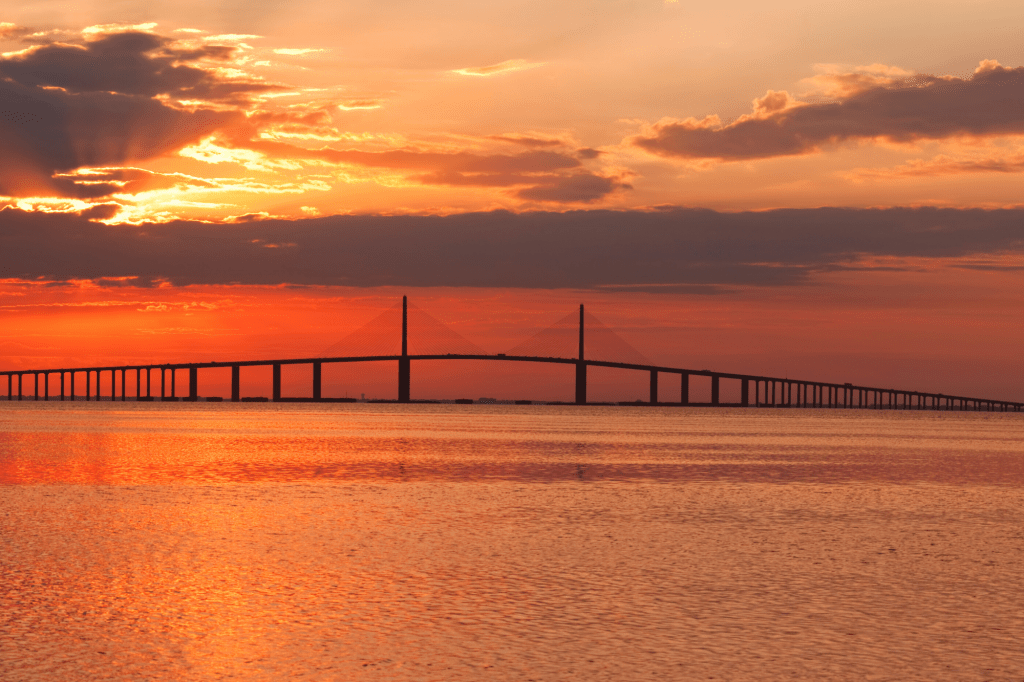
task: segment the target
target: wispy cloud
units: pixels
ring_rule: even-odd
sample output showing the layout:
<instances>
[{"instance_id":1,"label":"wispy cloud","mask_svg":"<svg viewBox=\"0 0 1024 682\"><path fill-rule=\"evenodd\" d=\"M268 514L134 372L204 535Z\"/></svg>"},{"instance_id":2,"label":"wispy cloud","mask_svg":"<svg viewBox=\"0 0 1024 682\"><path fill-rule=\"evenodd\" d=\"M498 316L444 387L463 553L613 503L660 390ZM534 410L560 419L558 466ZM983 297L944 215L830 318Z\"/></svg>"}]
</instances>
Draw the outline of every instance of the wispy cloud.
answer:
<instances>
[{"instance_id":1,"label":"wispy cloud","mask_svg":"<svg viewBox=\"0 0 1024 682\"><path fill-rule=\"evenodd\" d=\"M499 63L486 66L476 67L469 67L453 70L453 72L461 75L483 77L490 76L536 68L544 65L543 63L535 62L529 62L523 59L511 59Z\"/></svg>"},{"instance_id":2,"label":"wispy cloud","mask_svg":"<svg viewBox=\"0 0 1024 682\"><path fill-rule=\"evenodd\" d=\"M866 180L883 180L895 178L933 177L982 173L992 173L1003 174L1024 172L1024 154L1001 154L993 156L977 158L958 158L945 155L939 155L931 159L914 159L898 166L887 168L859 168L843 175L853 181Z\"/></svg>"}]
</instances>

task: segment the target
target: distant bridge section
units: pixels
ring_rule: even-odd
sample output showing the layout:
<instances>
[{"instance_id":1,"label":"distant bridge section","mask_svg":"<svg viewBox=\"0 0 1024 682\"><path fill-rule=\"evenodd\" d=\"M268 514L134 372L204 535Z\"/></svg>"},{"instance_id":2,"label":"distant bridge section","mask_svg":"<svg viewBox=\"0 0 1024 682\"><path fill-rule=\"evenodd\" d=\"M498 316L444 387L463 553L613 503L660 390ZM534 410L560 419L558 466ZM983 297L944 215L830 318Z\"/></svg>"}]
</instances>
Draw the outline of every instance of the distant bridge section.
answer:
<instances>
[{"instance_id":1,"label":"distant bridge section","mask_svg":"<svg viewBox=\"0 0 1024 682\"><path fill-rule=\"evenodd\" d=\"M648 372L650 385L648 405L738 407L846 408L1024 412L1024 403L840 383L808 381L776 377L678 368L641 363L589 359L585 357L585 308L580 305L578 355L574 358L526 355L472 353L408 354L408 301L403 296L401 354L391 354L193 363L174 363L52 369L0 371L0 381L6 376L7 400L74 400L76 395L76 376L84 374L86 400L127 400L127 375L133 374L136 400L198 400L198 374L200 369L231 368L231 401L240 402L240 367L268 366L272 367L272 402L292 401L328 402L333 400L322 396L322 368L324 364L391 361L398 364L398 403L411 403L411 362L433 361L478 360L574 365L575 369L575 404L587 405L587 371L589 367L605 367ZM312 364L312 398L287 398L281 396L281 369L283 365ZM663 374L680 376L680 401L659 401L659 378ZM710 377L711 386L710 402L693 402L690 398L690 380L692 376ZM722 380L739 381L740 399L738 403L721 402ZM183 396L177 396L176 375L179 370L188 370L188 393ZM49 376L60 375L59 396L49 396ZM110 396L101 396L101 375L111 373ZM159 396L155 395L154 376L159 371ZM117 390L118 372L120 377L120 396Z\"/></svg>"}]
</instances>

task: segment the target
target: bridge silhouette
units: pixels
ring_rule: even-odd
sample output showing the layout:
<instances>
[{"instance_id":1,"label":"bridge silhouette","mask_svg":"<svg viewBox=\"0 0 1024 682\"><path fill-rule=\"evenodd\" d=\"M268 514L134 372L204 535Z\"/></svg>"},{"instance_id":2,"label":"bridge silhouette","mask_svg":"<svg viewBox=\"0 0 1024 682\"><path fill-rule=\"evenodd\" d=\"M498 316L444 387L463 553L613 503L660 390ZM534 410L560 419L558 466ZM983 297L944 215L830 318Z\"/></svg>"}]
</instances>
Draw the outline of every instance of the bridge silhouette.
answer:
<instances>
[{"instance_id":1,"label":"bridge silhouette","mask_svg":"<svg viewBox=\"0 0 1024 682\"><path fill-rule=\"evenodd\" d=\"M402 298L401 354L371 354L278 359L119 365L115 366L0 371L0 377L7 377L7 400L49 400L49 376L60 374L60 393L52 399L75 400L75 375L85 374L85 399L101 401L101 376L110 372L110 400L117 400L117 377L120 372L120 400L127 400L127 378L129 371L135 374L135 401L197 401L199 369L231 368L231 402L245 401L240 394L240 371L242 367L270 366L272 370L272 402L339 402L352 399L329 398L322 395L322 370L324 364L392 361L397 363L398 403L411 403L412 362L470 360L575 365L575 405L588 405L588 367L625 369L649 373L650 394L647 402L619 403L673 406L896 409L1022 412L1024 403L944 394L736 373L689 369L655 365L647 361L631 362L586 358L587 320L601 328L600 322L586 315L582 303L579 308L578 329L578 352L575 358L529 354L530 343L521 344L507 353L490 354L483 352L409 354L409 314L408 298ZM312 398L281 397L281 370L284 365L312 365ZM680 401L659 401L659 376L663 375L680 375ZM690 400L690 377L709 377L711 383L710 402L695 402ZM724 402L720 399L722 381L739 381L740 402ZM176 373L181 370L188 370L188 395L176 396ZM645 360L630 346L611 333L625 351ZM154 395L153 374L159 370L159 396ZM32 394L25 394L25 377L33 380ZM445 331L474 348L472 343L446 327ZM560 322L576 318L574 313ZM146 375L144 396L142 376ZM43 395L39 392L42 375Z\"/></svg>"}]
</instances>

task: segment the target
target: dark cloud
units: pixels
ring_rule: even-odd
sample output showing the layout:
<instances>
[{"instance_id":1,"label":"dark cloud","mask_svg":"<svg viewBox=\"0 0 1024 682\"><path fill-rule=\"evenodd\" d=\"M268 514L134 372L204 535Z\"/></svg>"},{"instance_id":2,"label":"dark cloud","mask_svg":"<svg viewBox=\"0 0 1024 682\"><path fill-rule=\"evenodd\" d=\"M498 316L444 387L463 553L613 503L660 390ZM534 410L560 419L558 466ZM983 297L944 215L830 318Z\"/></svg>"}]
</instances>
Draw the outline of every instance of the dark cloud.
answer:
<instances>
[{"instance_id":1,"label":"dark cloud","mask_svg":"<svg viewBox=\"0 0 1024 682\"><path fill-rule=\"evenodd\" d=\"M0 59L0 77L31 87L58 87L72 93L105 92L152 97L163 95L184 99L211 100L232 99L242 95L276 89L275 85L247 80L225 80L209 70L185 64L202 59L228 59L235 50L229 46L205 46L201 48L175 49L172 41L157 35L141 32L125 32L104 35L97 39L80 45L57 43L32 48L25 52Z\"/></svg>"},{"instance_id":2,"label":"dark cloud","mask_svg":"<svg viewBox=\"0 0 1024 682\"><path fill-rule=\"evenodd\" d=\"M149 97L101 92L71 93L61 90L37 88L0 80L0 144L4 157L0 170L0 194L17 196L56 195L83 198L109 195L108 188L83 188L67 178L53 178L54 174L88 166L118 165L175 151L239 119L241 114L207 109L187 110L175 109Z\"/></svg>"},{"instance_id":3,"label":"dark cloud","mask_svg":"<svg viewBox=\"0 0 1024 682\"><path fill-rule=\"evenodd\" d=\"M740 160L804 154L816 151L823 145L858 139L883 138L901 143L922 139L939 139L963 135L984 136L1024 133L1024 67L1005 68L992 61L985 61L970 78L919 76L894 82L850 77L846 86L851 91L838 101L796 105L783 93L772 92L755 103L755 112L726 125L721 125L716 117L658 123L649 134L633 138L632 143L639 147L662 156L701 159Z\"/></svg>"},{"instance_id":4,"label":"dark cloud","mask_svg":"<svg viewBox=\"0 0 1024 682\"><path fill-rule=\"evenodd\" d=\"M630 185L623 183L617 179L605 177L589 173L579 173L554 179L548 184L540 184L517 191L517 196L521 198L534 201L568 203L589 203L600 199L618 189L631 189Z\"/></svg>"},{"instance_id":5,"label":"dark cloud","mask_svg":"<svg viewBox=\"0 0 1024 682\"><path fill-rule=\"evenodd\" d=\"M611 291L687 291L711 293L739 285L776 286L805 283L813 274L848 267L864 267L873 258L965 258L968 263L998 262L992 255L1024 252L1024 210L885 209L865 210L831 208L740 213L675 208L651 212L586 211L521 213L495 212L437 216L340 216L292 221L266 220L226 225L186 222L106 226L75 215L0 211L0 278L70 280L137 276L139 283L169 281L178 284L243 284L453 286L543 288L587 288Z\"/></svg>"},{"instance_id":6,"label":"dark cloud","mask_svg":"<svg viewBox=\"0 0 1024 682\"><path fill-rule=\"evenodd\" d=\"M189 109L175 107L156 97L167 96L226 101L273 86L220 79L211 71L182 63L199 59L222 59L230 56L230 48L216 46L178 51L168 39L143 32L115 33L81 45L50 43L0 60L0 147L3 151L3 162L0 166L0 194L15 196L60 196L87 199L105 196L125 185L95 183L86 185L79 179L61 176L74 169L92 166L114 166L173 152L243 118L241 112L205 107Z\"/></svg>"}]
</instances>

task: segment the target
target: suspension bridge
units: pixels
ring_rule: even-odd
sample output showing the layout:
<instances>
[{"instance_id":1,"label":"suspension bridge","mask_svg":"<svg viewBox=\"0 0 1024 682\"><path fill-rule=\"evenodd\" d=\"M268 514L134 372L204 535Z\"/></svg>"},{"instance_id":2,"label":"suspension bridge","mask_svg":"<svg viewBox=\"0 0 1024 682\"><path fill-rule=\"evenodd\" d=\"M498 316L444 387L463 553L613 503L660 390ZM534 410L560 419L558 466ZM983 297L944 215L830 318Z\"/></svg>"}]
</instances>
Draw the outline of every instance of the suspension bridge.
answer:
<instances>
[{"instance_id":1,"label":"suspension bridge","mask_svg":"<svg viewBox=\"0 0 1024 682\"><path fill-rule=\"evenodd\" d=\"M128 374L134 374L134 401L197 401L200 369L231 368L231 402L244 400L239 393L242 367L271 367L271 402L329 402L342 400L323 396L323 365L337 363L392 362L397 363L397 403L415 402L411 397L413 362L469 360L570 365L575 367L575 404L588 405L588 368L613 368L648 373L650 390L647 405L727 407L845 408L1021 412L1024 403L898 389L663 366L653 364L580 306L577 325L575 312L507 352L490 355L420 310L422 319L435 325L457 352L409 354L409 304L406 296L401 303L401 345L399 353L377 352L343 355L330 355L345 346L345 339L314 357L278 359L172 363L0 371L0 381L6 376L8 400L76 400L76 376L84 375L85 400L128 400ZM311 398L282 397L282 367L288 365L312 365ZM659 379L663 374L680 376L679 401L659 401ZM557 338L562 342L571 322L578 341L575 357L543 353L565 343L550 343ZM710 378L710 402L691 401L691 377ZM739 383L739 402L721 401L723 381ZM346 338L367 336L380 331L383 314ZM177 372L188 372L188 394L177 396ZM595 347L620 356L618 360L590 357ZM50 376L59 374L59 394L50 396ZM110 374L108 396L101 395L101 376ZM153 378L158 374L159 396Z\"/></svg>"}]
</instances>

